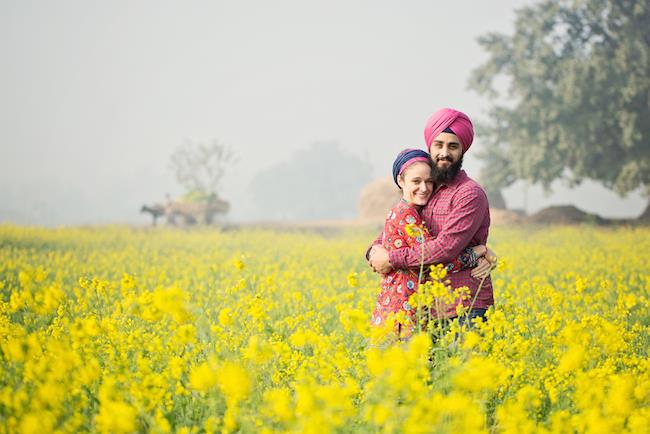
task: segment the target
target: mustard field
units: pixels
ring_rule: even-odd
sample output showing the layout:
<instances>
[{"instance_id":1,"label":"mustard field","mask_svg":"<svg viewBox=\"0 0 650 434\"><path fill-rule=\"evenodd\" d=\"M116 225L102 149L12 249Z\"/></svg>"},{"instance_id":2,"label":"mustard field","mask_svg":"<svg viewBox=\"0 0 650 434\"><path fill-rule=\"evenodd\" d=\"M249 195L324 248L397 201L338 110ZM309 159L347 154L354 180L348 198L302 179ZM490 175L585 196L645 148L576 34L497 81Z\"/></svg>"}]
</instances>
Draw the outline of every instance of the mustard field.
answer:
<instances>
[{"instance_id":1,"label":"mustard field","mask_svg":"<svg viewBox=\"0 0 650 434\"><path fill-rule=\"evenodd\" d=\"M376 232L351 229L324 233L259 230L220 231L216 229L179 230L118 227L46 229L0 226L0 433L94 432L211 433L251 432L342 433L594 433L650 433L650 229L578 227L534 228L492 228L489 244L501 258L493 276L496 304L487 321L467 330L448 323L446 335L432 339L428 333L417 334L407 342L371 346L370 316L379 290L379 277L370 271L362 255Z\"/></svg>"}]
</instances>

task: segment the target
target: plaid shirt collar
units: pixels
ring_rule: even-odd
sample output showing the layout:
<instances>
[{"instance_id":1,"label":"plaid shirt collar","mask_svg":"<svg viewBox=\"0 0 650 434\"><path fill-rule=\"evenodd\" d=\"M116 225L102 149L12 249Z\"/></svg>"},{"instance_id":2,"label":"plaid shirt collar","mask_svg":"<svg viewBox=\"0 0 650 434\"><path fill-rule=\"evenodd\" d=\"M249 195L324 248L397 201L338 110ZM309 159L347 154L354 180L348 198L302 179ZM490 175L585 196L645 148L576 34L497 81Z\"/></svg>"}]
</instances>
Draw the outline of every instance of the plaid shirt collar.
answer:
<instances>
[{"instance_id":1,"label":"plaid shirt collar","mask_svg":"<svg viewBox=\"0 0 650 434\"><path fill-rule=\"evenodd\" d=\"M445 187L449 189L451 189L455 190L460 185L469 179L469 178L464 170L461 170L451 182L447 184L442 184L435 190L438 191Z\"/></svg>"}]
</instances>

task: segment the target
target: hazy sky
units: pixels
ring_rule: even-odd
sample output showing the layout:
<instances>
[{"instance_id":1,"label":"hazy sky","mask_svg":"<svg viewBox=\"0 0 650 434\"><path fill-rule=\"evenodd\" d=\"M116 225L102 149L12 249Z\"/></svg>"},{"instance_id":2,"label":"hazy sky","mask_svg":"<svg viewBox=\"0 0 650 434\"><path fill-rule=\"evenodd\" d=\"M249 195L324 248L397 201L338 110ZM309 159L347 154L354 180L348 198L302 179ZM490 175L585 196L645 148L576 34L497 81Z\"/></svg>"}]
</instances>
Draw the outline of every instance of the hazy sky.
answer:
<instances>
[{"instance_id":1,"label":"hazy sky","mask_svg":"<svg viewBox=\"0 0 650 434\"><path fill-rule=\"evenodd\" d=\"M475 38L490 31L511 31L515 8L531 2L522 0L462 1L227 1L0 1L0 221L42 224L70 224L119 221L148 222L138 211L142 204L162 200L166 192L180 193L167 164L172 150L187 141L208 142L216 139L233 147L240 158L224 179L223 196L233 203L230 220L264 219L251 202L247 188L255 174L316 141L336 141L347 150L369 160L378 176L388 176L394 155L405 146L423 146L422 129L428 114L445 105L460 109L479 120L489 103L466 89L469 73L485 59ZM639 192L622 199L592 183L570 192L559 186L555 195L544 197L539 188L528 188L528 211L552 204L573 203L586 210L606 216L637 216L646 205ZM509 206L523 207L522 186L513 186L505 195ZM479 164L471 155L482 144L479 136L465 163L470 176L478 176Z\"/></svg>"}]
</instances>

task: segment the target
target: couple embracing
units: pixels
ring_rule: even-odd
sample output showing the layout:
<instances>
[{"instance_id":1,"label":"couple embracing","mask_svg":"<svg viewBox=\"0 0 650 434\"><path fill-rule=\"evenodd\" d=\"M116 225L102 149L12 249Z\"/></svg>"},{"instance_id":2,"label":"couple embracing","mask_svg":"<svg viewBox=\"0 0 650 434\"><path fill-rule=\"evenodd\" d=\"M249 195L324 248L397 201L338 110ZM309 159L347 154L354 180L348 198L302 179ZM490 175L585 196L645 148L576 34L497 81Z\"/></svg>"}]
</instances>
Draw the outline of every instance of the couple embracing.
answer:
<instances>
[{"instance_id":1,"label":"couple embracing","mask_svg":"<svg viewBox=\"0 0 650 434\"><path fill-rule=\"evenodd\" d=\"M464 154L470 149L474 135L472 123L466 114L446 107L434 113L427 121L424 132L425 140L429 153L418 149L406 149L398 155L393 165L393 179L402 192L402 198L389 212L382 232L365 254L373 270L382 275L381 288L372 317L373 326L382 326L396 317L403 318L395 324L395 331L399 340L410 337L417 322L416 310L408 300L424 281L418 272L423 263L426 270L431 265L442 264L447 272L445 279L449 279L451 288L468 287L469 293L454 302L438 307L437 318L454 318L464 311L461 320L467 321L477 317L485 318L486 309L493 304L493 290L489 275L496 257L486 246L490 221L488 202L485 191L461 169Z\"/></svg>"}]
</instances>

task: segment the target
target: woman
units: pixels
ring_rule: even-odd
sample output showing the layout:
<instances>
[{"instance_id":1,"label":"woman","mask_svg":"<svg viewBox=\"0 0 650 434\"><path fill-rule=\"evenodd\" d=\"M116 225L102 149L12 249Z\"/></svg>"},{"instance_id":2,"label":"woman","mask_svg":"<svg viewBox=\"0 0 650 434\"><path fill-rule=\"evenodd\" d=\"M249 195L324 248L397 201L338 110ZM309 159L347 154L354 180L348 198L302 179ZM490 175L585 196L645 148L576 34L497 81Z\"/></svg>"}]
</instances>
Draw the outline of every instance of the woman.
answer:
<instances>
[{"instance_id":1,"label":"woman","mask_svg":"<svg viewBox=\"0 0 650 434\"><path fill-rule=\"evenodd\" d=\"M432 163L429 154L422 150L414 149L407 149L399 153L393 165L393 179L402 192L402 198L388 213L382 235L382 245L388 250L418 246L431 238L419 214L420 208L425 205L433 192ZM408 302L410 296L417 291L419 270L394 270L382 276L380 293L372 317L372 325L382 327L390 318L397 318L395 325L395 332L398 339L408 338L412 333L416 320L416 311ZM448 272L455 272L461 269L476 267L472 272L472 276L480 278L489 273L490 265L477 266L479 258L487 253L486 246L477 246L472 248L467 248L452 262L446 265Z\"/></svg>"}]
</instances>

